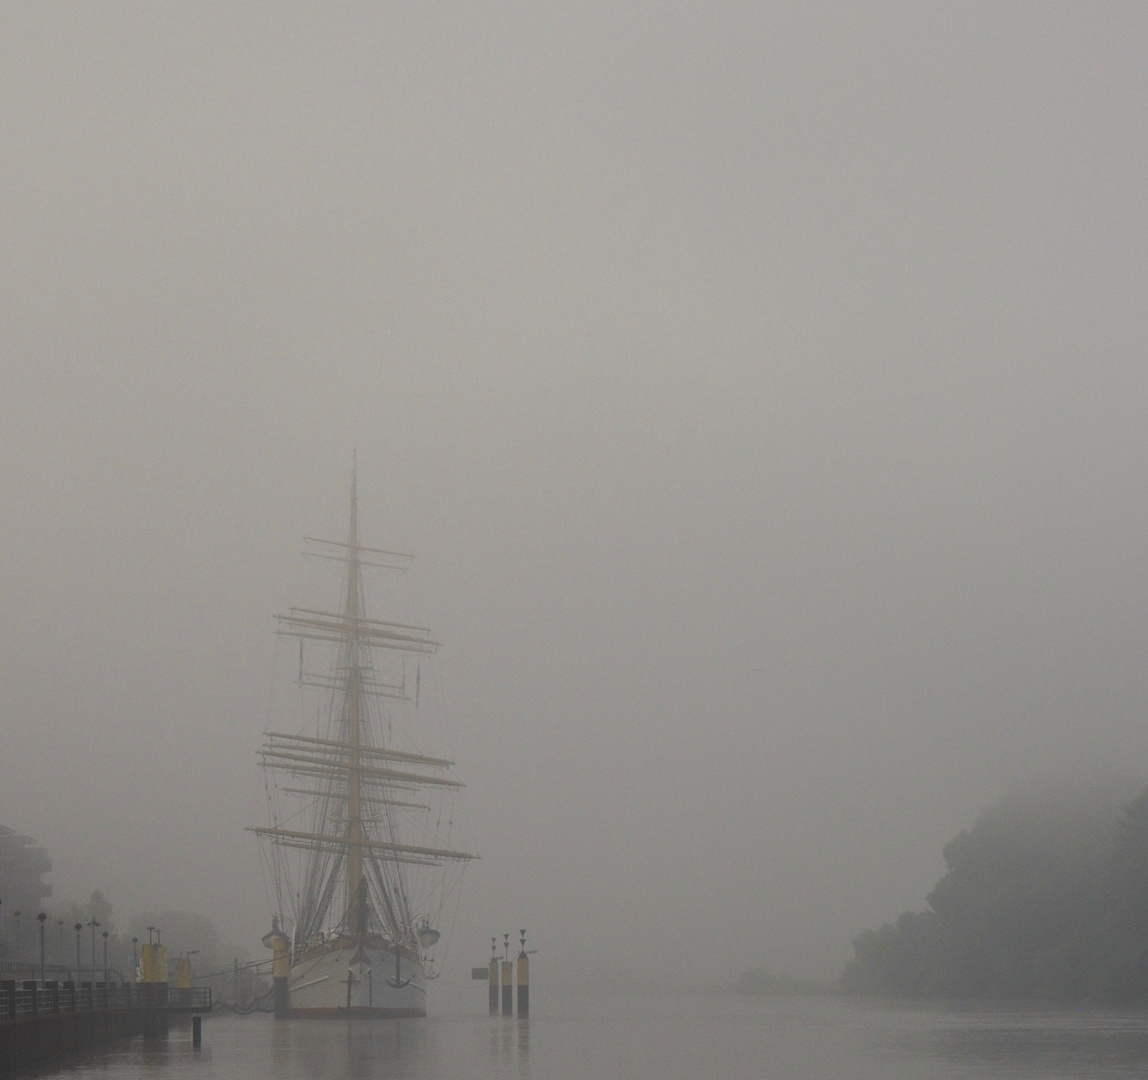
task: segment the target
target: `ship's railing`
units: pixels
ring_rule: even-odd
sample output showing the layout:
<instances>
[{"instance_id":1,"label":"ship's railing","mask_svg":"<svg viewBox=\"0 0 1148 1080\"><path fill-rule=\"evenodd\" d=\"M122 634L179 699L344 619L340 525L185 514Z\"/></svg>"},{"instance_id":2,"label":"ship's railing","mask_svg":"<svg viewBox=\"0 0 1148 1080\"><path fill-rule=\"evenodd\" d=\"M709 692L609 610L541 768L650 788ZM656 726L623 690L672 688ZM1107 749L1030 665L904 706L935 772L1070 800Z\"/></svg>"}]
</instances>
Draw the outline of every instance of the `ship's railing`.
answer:
<instances>
[{"instance_id":1,"label":"ship's railing","mask_svg":"<svg viewBox=\"0 0 1148 1080\"><path fill-rule=\"evenodd\" d=\"M175 987L164 984L142 984L82 983L27 980L23 981L3 980L0 984L0 1023L41 1015L123 1009L149 1009L161 1011L210 1012L212 1007L211 987Z\"/></svg>"}]
</instances>

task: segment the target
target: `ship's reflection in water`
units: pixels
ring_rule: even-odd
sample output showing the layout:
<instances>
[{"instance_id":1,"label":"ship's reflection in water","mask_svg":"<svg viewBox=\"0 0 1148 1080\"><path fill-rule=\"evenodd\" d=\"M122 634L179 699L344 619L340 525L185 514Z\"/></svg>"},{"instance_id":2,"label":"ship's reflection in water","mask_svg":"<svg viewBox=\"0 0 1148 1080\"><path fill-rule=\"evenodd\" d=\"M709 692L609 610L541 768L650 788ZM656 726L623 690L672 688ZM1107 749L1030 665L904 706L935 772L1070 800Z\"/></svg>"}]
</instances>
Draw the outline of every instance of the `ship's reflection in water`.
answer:
<instances>
[{"instance_id":1,"label":"ship's reflection in water","mask_svg":"<svg viewBox=\"0 0 1148 1080\"><path fill-rule=\"evenodd\" d=\"M299 1077L345 1077L349 1080L363 1080L380 1077L420 1077L426 1075L428 1067L443 1057L436 1023L417 1020L364 1020L313 1019L271 1023L271 1054L275 1070L269 1075L277 1080Z\"/></svg>"},{"instance_id":2,"label":"ship's reflection in water","mask_svg":"<svg viewBox=\"0 0 1148 1080\"><path fill-rule=\"evenodd\" d=\"M308 1077L339 1077L348 1080L371 1080L383 1076L390 1078L461 1077L513 1080L529 1077L530 1022L501 1017L480 1019L462 1016L419 1020L297 1020L284 1023L257 1019L246 1021L250 1039L241 1052L246 1076L280 1080ZM214 1027L218 1042L238 1051L238 1025L225 1020ZM252 1060L251 1051L261 1041L268 1048L264 1063Z\"/></svg>"}]
</instances>

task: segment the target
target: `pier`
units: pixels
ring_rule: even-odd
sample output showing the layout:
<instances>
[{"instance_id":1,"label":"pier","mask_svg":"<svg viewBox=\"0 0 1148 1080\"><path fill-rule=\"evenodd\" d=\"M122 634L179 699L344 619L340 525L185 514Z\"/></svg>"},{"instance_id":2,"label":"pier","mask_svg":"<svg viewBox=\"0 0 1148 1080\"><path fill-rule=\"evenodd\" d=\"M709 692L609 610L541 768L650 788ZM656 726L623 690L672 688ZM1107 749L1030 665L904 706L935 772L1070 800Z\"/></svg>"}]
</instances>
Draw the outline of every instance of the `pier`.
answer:
<instances>
[{"instance_id":1,"label":"pier","mask_svg":"<svg viewBox=\"0 0 1148 1080\"><path fill-rule=\"evenodd\" d=\"M212 1006L211 987L173 987L163 983L138 984L44 980L0 980L0 1076L10 1076L72 1053L88 1050L120 1037L137 1035L156 1036L165 1035L170 1014L201 1014L210 1012Z\"/></svg>"}]
</instances>

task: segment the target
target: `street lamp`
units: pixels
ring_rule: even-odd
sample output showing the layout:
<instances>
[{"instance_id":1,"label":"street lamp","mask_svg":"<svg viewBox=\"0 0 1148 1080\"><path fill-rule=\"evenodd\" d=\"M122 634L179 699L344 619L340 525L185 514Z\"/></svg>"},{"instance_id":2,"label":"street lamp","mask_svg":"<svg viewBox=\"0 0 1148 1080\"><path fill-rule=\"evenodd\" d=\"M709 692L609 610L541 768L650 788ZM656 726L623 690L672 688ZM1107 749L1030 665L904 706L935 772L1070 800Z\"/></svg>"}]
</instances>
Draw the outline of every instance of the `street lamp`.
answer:
<instances>
[{"instance_id":1,"label":"street lamp","mask_svg":"<svg viewBox=\"0 0 1148 1080\"><path fill-rule=\"evenodd\" d=\"M64 922L63 918L58 918L58 924L59 942L58 946L57 961L62 967L65 962L64 945Z\"/></svg>"},{"instance_id":2,"label":"street lamp","mask_svg":"<svg viewBox=\"0 0 1148 1080\"><path fill-rule=\"evenodd\" d=\"M96 930L101 924L93 917L86 925L91 928L91 961L92 981L95 982L96 968L96 959L95 944Z\"/></svg>"},{"instance_id":3,"label":"street lamp","mask_svg":"<svg viewBox=\"0 0 1148 1080\"><path fill-rule=\"evenodd\" d=\"M19 922L21 913L20 909L14 912L15 926L15 944L16 958L18 961L21 957L20 924Z\"/></svg>"},{"instance_id":4,"label":"street lamp","mask_svg":"<svg viewBox=\"0 0 1148 1080\"><path fill-rule=\"evenodd\" d=\"M104 978L105 989L107 987L108 981L108 963L107 956L109 932L106 930L102 930L103 946Z\"/></svg>"},{"instance_id":5,"label":"street lamp","mask_svg":"<svg viewBox=\"0 0 1148 1080\"><path fill-rule=\"evenodd\" d=\"M132 956L132 982L138 981L138 970L137 953L138 937L133 936L131 940L133 949Z\"/></svg>"},{"instance_id":6,"label":"street lamp","mask_svg":"<svg viewBox=\"0 0 1148 1080\"><path fill-rule=\"evenodd\" d=\"M76 933L76 978L77 982L82 981L81 950L81 934L83 923L77 922L73 925Z\"/></svg>"},{"instance_id":7,"label":"street lamp","mask_svg":"<svg viewBox=\"0 0 1148 1080\"><path fill-rule=\"evenodd\" d=\"M45 980L45 944L44 937L45 923L47 919L47 914L42 911L37 914L37 919L39 923L40 966L40 980L42 984Z\"/></svg>"}]
</instances>

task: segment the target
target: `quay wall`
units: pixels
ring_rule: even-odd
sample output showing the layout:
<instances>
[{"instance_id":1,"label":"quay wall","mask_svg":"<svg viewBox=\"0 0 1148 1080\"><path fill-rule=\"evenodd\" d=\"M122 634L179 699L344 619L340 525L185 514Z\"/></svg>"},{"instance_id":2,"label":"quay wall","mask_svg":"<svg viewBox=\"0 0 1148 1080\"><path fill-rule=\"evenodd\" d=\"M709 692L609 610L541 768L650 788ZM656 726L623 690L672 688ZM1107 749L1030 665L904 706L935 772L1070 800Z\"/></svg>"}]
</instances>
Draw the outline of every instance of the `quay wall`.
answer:
<instances>
[{"instance_id":1,"label":"quay wall","mask_svg":"<svg viewBox=\"0 0 1148 1080\"><path fill-rule=\"evenodd\" d=\"M23 981L0 980L0 1077L11 1076L108 1043L116 1039L137 1035L162 1037L167 1031L170 1014L210 1014L212 1005L209 987L171 987L165 983L133 985L126 984Z\"/></svg>"},{"instance_id":2,"label":"quay wall","mask_svg":"<svg viewBox=\"0 0 1148 1080\"><path fill-rule=\"evenodd\" d=\"M167 1018L165 1014L142 1008L123 1008L65 1013L49 1013L0 1022L0 1075L11 1076L39 1065L100 1046L118 1038L136 1035L161 1034L166 1028Z\"/></svg>"}]
</instances>

